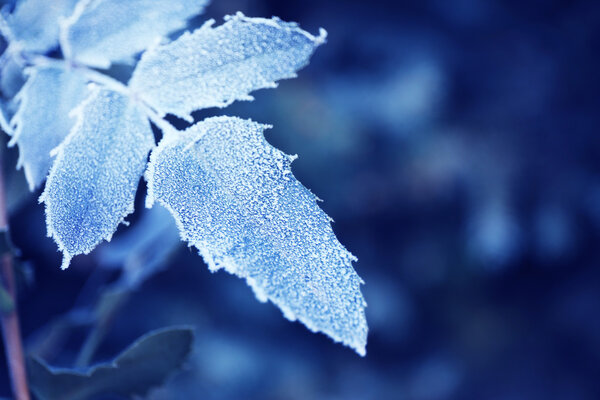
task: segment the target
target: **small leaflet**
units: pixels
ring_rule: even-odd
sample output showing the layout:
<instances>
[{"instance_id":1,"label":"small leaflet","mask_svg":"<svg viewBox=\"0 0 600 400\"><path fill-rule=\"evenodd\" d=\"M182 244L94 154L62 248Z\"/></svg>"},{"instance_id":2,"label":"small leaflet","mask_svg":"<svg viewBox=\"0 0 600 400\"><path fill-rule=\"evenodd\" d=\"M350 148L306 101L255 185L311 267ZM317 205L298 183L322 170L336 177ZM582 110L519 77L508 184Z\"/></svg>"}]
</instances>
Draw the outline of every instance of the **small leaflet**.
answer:
<instances>
[{"instance_id":1,"label":"small leaflet","mask_svg":"<svg viewBox=\"0 0 600 400\"><path fill-rule=\"evenodd\" d=\"M208 1L204 0L174 0L168 1L146 0L84 0L78 4L75 13L61 26L61 44L66 57L94 67L107 68L113 63L120 63L133 64L135 60L134 56L170 33L185 27L188 19L202 12Z\"/></svg>"},{"instance_id":2,"label":"small leaflet","mask_svg":"<svg viewBox=\"0 0 600 400\"><path fill-rule=\"evenodd\" d=\"M249 93L257 89L277 87L275 81L296 77L296 71L305 66L315 49L324 42L326 35L324 30L316 37L300 29L297 24L285 22L278 19L249 18L239 14L227 17L224 24L215 28L213 19L193 32L184 34L173 42L150 50L143 54L128 85L161 115L170 113L191 121L190 113L198 109L210 107L224 107L236 100L253 100Z\"/></svg>"},{"instance_id":3,"label":"small leaflet","mask_svg":"<svg viewBox=\"0 0 600 400\"><path fill-rule=\"evenodd\" d=\"M93 88L88 98L74 112L77 119L74 128L57 150L57 156L49 175L45 189L39 200L46 205L46 222L49 236L53 237L64 256L62 268L67 268L71 258L75 255L88 253L103 240L110 240L114 232L127 215L133 212L135 193L141 176L146 165L148 152L154 145L154 139L148 120L127 97L119 93L99 88Z\"/></svg>"},{"instance_id":4,"label":"small leaflet","mask_svg":"<svg viewBox=\"0 0 600 400\"><path fill-rule=\"evenodd\" d=\"M64 18L68 17L73 11L77 0L20 0L17 4L13 13L6 16L10 31L14 41L11 45L27 51L39 53L45 53L58 45L59 31L59 22Z\"/></svg>"},{"instance_id":5,"label":"small leaflet","mask_svg":"<svg viewBox=\"0 0 600 400\"><path fill-rule=\"evenodd\" d=\"M222 268L246 280L260 301L270 300L280 308L289 320L299 320L313 331L319 331L355 349L359 354L364 355L367 333L364 309L366 305L360 290L361 280L350 264L356 259L338 241L331 228L330 219L317 205L315 196L295 179L289 166L294 157L284 154L267 143L262 132L268 126L232 117L215 117L196 124L185 131L166 135L152 154L146 176L148 183L148 207L157 201L168 209L176 220L182 239L197 247L212 272Z\"/></svg>"},{"instance_id":6,"label":"small leaflet","mask_svg":"<svg viewBox=\"0 0 600 400\"><path fill-rule=\"evenodd\" d=\"M66 138L75 122L70 113L76 106L84 100L86 92L86 79L74 70L52 67L35 67L28 70L28 80L16 97L19 107L11 122L14 133L9 145L17 144L19 148L19 159L17 167L23 167L30 190L34 190L45 180L53 160L49 153L55 148Z\"/></svg>"}]
</instances>

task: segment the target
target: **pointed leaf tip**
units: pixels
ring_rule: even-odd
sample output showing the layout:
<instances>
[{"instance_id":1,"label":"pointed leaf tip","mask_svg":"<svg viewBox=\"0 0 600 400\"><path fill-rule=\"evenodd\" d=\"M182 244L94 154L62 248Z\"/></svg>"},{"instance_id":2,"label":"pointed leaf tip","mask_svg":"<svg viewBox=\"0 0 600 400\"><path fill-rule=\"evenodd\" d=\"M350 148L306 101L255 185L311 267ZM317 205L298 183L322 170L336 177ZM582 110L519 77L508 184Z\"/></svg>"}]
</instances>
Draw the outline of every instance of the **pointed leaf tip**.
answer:
<instances>
[{"instance_id":1,"label":"pointed leaf tip","mask_svg":"<svg viewBox=\"0 0 600 400\"><path fill-rule=\"evenodd\" d=\"M72 259L72 258L65 250L63 253L63 257L61 265L61 270L65 270L70 266L70 262Z\"/></svg>"}]
</instances>

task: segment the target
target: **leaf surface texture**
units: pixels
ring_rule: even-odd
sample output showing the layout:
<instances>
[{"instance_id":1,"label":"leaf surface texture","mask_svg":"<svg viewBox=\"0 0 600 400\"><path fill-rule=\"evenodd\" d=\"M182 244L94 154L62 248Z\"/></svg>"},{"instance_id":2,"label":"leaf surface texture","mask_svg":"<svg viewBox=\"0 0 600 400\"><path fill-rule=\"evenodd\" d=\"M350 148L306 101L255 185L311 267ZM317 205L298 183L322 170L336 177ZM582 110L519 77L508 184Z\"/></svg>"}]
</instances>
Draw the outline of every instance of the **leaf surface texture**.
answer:
<instances>
[{"instance_id":1,"label":"leaf surface texture","mask_svg":"<svg viewBox=\"0 0 600 400\"><path fill-rule=\"evenodd\" d=\"M289 320L301 320L310 330L322 332L364 354L367 330L364 312L365 303L360 290L361 280L350 264L356 259L339 243L332 230L329 217L318 207L316 197L296 180L290 169L291 157L270 146L263 137L263 131L267 126L250 121L229 117L215 117L196 124L185 131L167 135L152 154L147 176L149 190L148 206L157 201L171 211L185 240L198 249L211 270L223 269L247 280L260 301L272 300Z\"/></svg>"},{"instance_id":2,"label":"leaf surface texture","mask_svg":"<svg viewBox=\"0 0 600 400\"><path fill-rule=\"evenodd\" d=\"M46 220L49 236L53 237L64 255L63 268L67 267L72 255L89 253L101 240L109 240L123 219L133 211L133 204L136 190L147 161L147 154L154 144L153 135L148 120L128 98L116 92L95 88L76 113L77 117L76 125L59 149L44 191L40 199L46 206Z\"/></svg>"},{"instance_id":3,"label":"leaf surface texture","mask_svg":"<svg viewBox=\"0 0 600 400\"><path fill-rule=\"evenodd\" d=\"M317 38L299 28L295 23L288 23L276 19L249 18L238 14L228 17L224 24L215 28L210 21L192 33L186 33L173 42L150 50L143 55L130 81L130 87L161 114L170 113L191 121L190 113L195 110L210 107L224 107L236 100L253 100L249 93L258 89L276 87L275 81L295 77L296 71L305 66L314 51L325 39L325 30Z\"/></svg>"}]
</instances>

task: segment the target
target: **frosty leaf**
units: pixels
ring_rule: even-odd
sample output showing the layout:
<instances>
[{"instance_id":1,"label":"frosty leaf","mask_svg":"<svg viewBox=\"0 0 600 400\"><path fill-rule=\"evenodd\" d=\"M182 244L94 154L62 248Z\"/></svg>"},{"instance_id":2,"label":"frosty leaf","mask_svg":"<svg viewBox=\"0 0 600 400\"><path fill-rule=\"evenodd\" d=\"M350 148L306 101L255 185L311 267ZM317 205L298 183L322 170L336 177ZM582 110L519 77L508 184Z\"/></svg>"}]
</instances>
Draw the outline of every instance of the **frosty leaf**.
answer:
<instances>
[{"instance_id":1,"label":"frosty leaf","mask_svg":"<svg viewBox=\"0 0 600 400\"><path fill-rule=\"evenodd\" d=\"M59 22L62 18L69 16L78 0L20 0L17 4L13 13L6 16L13 42L10 46L18 46L24 50L33 52L44 53L53 48L58 44Z\"/></svg>"},{"instance_id":2,"label":"frosty leaf","mask_svg":"<svg viewBox=\"0 0 600 400\"><path fill-rule=\"evenodd\" d=\"M227 22L215 28L210 21L192 33L186 33L172 43L152 49L143 55L130 81L130 86L150 105L162 114L170 113L191 120L190 113L197 109L211 107L224 107L236 100L252 100L251 91L263 88L274 88L276 80L296 77L295 71L305 66L314 50L324 41L326 34L322 29L320 37L315 37L300 29L296 24L283 22L277 19L248 18L239 14L227 18Z\"/></svg>"},{"instance_id":3,"label":"frosty leaf","mask_svg":"<svg viewBox=\"0 0 600 400\"><path fill-rule=\"evenodd\" d=\"M88 99L75 111L77 119L75 126L58 150L58 155L51 169L45 189L40 199L46 204L46 222L49 236L53 237L64 255L63 268L67 267L72 256L83 253L87 254L104 239L109 240L120 222L133 211L134 198L138 183L147 161L147 154L154 144L152 132L148 120L126 97L118 93L102 89L94 89Z\"/></svg>"},{"instance_id":4,"label":"frosty leaf","mask_svg":"<svg viewBox=\"0 0 600 400\"><path fill-rule=\"evenodd\" d=\"M134 60L133 56L145 49L158 39L174 31L185 27L187 19L200 13L209 0L176 0L168 1L146 0L88 0L79 3L75 12L62 27L61 38L61 44L66 56L88 65L103 68L108 68L112 62L117 62L133 64Z\"/></svg>"},{"instance_id":5,"label":"frosty leaf","mask_svg":"<svg viewBox=\"0 0 600 400\"><path fill-rule=\"evenodd\" d=\"M16 98L20 103L18 110L11 122L15 133L9 145L19 144L19 158L18 167L23 166L28 183L31 191L44 181L52 163L50 152L66 138L75 121L69 115L70 111L78 105L85 97L86 82L84 78L75 72L53 67L36 67L28 70L29 78Z\"/></svg>"},{"instance_id":6,"label":"frosty leaf","mask_svg":"<svg viewBox=\"0 0 600 400\"><path fill-rule=\"evenodd\" d=\"M153 388L162 385L167 378L174 372L181 369L192 350L193 340L193 331L189 328L172 327L151 332L137 340L114 360L92 367L85 371L54 368L35 358L28 359L28 376L31 382L32 391L40 400L81 400L106 398L110 395L116 395L128 398L144 396Z\"/></svg>"},{"instance_id":7,"label":"frosty leaf","mask_svg":"<svg viewBox=\"0 0 600 400\"><path fill-rule=\"evenodd\" d=\"M290 320L298 319L312 330L326 333L334 339L352 347L360 354L365 355L367 329L364 312L365 303L360 290L361 280L350 265L355 258L339 243L332 230L328 216L318 207L315 196L295 179L289 166L293 158L268 145L262 133L267 126L250 121L229 117L217 117L205 120L182 132L166 135L152 155L146 177L148 181L148 206L157 201L171 211L178 225L182 238L197 247L212 271L222 268L245 279L260 301L272 300Z\"/></svg>"}]
</instances>

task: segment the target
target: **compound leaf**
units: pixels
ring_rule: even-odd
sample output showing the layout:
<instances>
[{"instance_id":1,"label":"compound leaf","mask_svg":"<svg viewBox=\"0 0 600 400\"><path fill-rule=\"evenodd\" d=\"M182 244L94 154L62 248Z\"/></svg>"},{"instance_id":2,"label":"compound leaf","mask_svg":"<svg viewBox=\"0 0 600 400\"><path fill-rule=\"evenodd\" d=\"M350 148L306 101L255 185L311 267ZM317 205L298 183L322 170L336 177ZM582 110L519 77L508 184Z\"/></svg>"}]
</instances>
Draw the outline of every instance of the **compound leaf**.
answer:
<instances>
[{"instance_id":1,"label":"compound leaf","mask_svg":"<svg viewBox=\"0 0 600 400\"><path fill-rule=\"evenodd\" d=\"M18 111L11 120L13 135L10 145L18 144L19 150L19 156L18 167L23 167L30 190L34 189L44 181L52 163L50 152L66 138L75 122L69 113L85 98L86 90L86 80L78 73L61 68L49 67L35 67L27 70L29 77L16 99L19 103Z\"/></svg>"},{"instance_id":2,"label":"compound leaf","mask_svg":"<svg viewBox=\"0 0 600 400\"><path fill-rule=\"evenodd\" d=\"M248 18L240 13L228 17L223 25L214 28L212 20L192 33L186 33L172 43L157 47L144 53L132 76L129 86L161 114L169 113L191 120L190 113L197 109L211 107L224 107L236 100L252 100L249 92L263 88L274 88L276 80L296 77L295 72L307 64L310 56L325 39L326 33L322 29L320 37L315 37L299 28L295 23L287 23L277 19Z\"/></svg>"},{"instance_id":3,"label":"compound leaf","mask_svg":"<svg viewBox=\"0 0 600 400\"><path fill-rule=\"evenodd\" d=\"M123 95L106 89L94 88L91 94L75 112L77 120L71 132L58 149L56 159L51 169L45 189L40 199L46 206L46 222L49 236L53 237L64 256L62 267L66 269L73 255L89 253L102 239L109 240L123 219L133 211L133 203L138 183L146 165L148 152L154 145L153 133L145 115Z\"/></svg>"},{"instance_id":4,"label":"compound leaf","mask_svg":"<svg viewBox=\"0 0 600 400\"><path fill-rule=\"evenodd\" d=\"M182 368L192 350L193 340L193 332L190 328L180 327L172 327L151 332L138 339L134 343L111 362L98 365L83 371L78 370L54 368L49 366L37 358L29 358L28 363L28 373L32 390L40 400L85 400L93 398L104 398L109 395L116 395L128 398L136 396L145 396L151 389L163 384L172 373Z\"/></svg>"},{"instance_id":5,"label":"compound leaf","mask_svg":"<svg viewBox=\"0 0 600 400\"><path fill-rule=\"evenodd\" d=\"M107 68L114 62L133 64L135 60L134 56L145 49L159 39L174 31L185 27L187 19L200 13L207 4L209 0L176 0L168 1L146 0L88 0L79 3L75 12L61 28L61 43L67 57L94 67Z\"/></svg>"},{"instance_id":6,"label":"compound leaf","mask_svg":"<svg viewBox=\"0 0 600 400\"><path fill-rule=\"evenodd\" d=\"M361 280L350 264L356 259L339 243L332 230L329 217L318 207L316 197L295 179L289 166L293 158L270 146L263 137L265 126L252 121L229 117L215 117L196 124L185 131L168 134L153 152L146 176L148 183L148 206L157 201L170 211L178 224L182 238L198 249L212 272L221 268L246 280L260 301L270 300L280 308L289 320L301 320L310 330L323 332L351 347L364 356L367 330L364 312L365 303L360 290Z\"/></svg>"}]
</instances>

